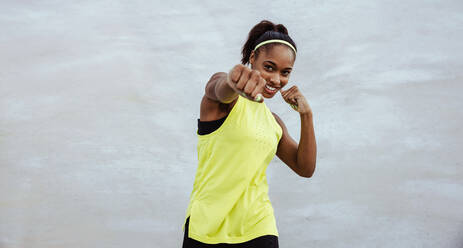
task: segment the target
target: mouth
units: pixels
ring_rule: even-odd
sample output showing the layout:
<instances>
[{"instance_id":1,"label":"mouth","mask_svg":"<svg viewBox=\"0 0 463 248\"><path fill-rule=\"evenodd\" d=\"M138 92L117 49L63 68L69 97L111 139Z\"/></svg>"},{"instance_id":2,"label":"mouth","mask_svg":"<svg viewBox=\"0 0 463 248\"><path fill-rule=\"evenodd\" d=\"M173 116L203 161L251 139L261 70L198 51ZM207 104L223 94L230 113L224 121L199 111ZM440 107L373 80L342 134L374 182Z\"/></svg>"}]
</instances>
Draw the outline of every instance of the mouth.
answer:
<instances>
[{"instance_id":1,"label":"mouth","mask_svg":"<svg viewBox=\"0 0 463 248\"><path fill-rule=\"evenodd\" d=\"M264 88L265 88L265 91L269 94L274 94L280 89L277 87L273 87L268 84L266 84Z\"/></svg>"}]
</instances>

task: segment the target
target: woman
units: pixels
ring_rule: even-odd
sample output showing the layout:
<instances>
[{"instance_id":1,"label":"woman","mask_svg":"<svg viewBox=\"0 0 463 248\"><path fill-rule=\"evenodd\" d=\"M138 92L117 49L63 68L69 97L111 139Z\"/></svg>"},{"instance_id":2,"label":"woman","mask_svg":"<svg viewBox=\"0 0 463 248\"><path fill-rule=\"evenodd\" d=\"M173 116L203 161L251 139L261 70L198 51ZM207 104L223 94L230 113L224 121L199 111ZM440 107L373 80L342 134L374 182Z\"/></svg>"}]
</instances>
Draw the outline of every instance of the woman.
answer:
<instances>
[{"instance_id":1,"label":"woman","mask_svg":"<svg viewBox=\"0 0 463 248\"><path fill-rule=\"evenodd\" d=\"M295 61L297 49L286 28L281 24L276 25L269 21L263 20L252 28L242 50L242 64L235 65L228 73L222 72L215 73L206 85L200 108L200 119L198 119L198 165L192 192L183 227L184 235L183 247L262 247L269 248L278 247L278 234L273 209L268 196L268 187L265 171L275 154L299 176L310 178L314 173L316 161L316 147L311 108L297 86L282 90L287 83ZM299 145L291 138L283 121L265 105L262 98L271 98L279 91L286 102L301 115L301 133Z\"/></svg>"}]
</instances>

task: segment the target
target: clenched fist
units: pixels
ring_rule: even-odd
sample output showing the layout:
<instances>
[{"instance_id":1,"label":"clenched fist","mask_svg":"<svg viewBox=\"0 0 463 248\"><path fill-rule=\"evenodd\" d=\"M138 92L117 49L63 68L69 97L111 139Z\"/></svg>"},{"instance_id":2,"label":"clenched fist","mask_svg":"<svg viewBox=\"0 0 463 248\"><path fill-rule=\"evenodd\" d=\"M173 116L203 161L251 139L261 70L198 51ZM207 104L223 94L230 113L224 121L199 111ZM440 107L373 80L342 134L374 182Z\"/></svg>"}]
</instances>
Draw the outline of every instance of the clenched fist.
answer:
<instances>
[{"instance_id":1,"label":"clenched fist","mask_svg":"<svg viewBox=\"0 0 463 248\"><path fill-rule=\"evenodd\" d=\"M293 109L301 114L308 114L312 115L312 110L308 103L306 99L296 85L295 85L290 88L286 90L284 90L280 89L280 92L283 98Z\"/></svg>"},{"instance_id":2,"label":"clenched fist","mask_svg":"<svg viewBox=\"0 0 463 248\"><path fill-rule=\"evenodd\" d=\"M253 101L259 102L263 102L263 98L262 93L266 84L266 79L262 78L259 71L251 69L241 64L238 64L232 68L228 74L227 84L233 89L239 93L243 96Z\"/></svg>"}]
</instances>

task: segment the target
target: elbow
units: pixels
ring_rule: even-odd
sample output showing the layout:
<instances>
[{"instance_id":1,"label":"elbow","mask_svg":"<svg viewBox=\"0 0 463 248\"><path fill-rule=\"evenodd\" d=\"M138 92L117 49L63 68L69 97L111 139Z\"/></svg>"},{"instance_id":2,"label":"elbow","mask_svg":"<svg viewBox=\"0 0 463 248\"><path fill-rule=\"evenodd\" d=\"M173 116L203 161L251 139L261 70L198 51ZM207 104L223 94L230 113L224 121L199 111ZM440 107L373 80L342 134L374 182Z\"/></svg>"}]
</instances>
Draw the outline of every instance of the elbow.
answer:
<instances>
[{"instance_id":1,"label":"elbow","mask_svg":"<svg viewBox=\"0 0 463 248\"><path fill-rule=\"evenodd\" d=\"M313 175L315 171L315 164L312 165L314 166L310 166L306 168L312 168L309 170L307 170L302 173L300 173L300 176L306 178L311 178Z\"/></svg>"},{"instance_id":2,"label":"elbow","mask_svg":"<svg viewBox=\"0 0 463 248\"><path fill-rule=\"evenodd\" d=\"M313 175L313 173L307 173L305 174L301 174L300 176L304 178L311 178Z\"/></svg>"}]
</instances>

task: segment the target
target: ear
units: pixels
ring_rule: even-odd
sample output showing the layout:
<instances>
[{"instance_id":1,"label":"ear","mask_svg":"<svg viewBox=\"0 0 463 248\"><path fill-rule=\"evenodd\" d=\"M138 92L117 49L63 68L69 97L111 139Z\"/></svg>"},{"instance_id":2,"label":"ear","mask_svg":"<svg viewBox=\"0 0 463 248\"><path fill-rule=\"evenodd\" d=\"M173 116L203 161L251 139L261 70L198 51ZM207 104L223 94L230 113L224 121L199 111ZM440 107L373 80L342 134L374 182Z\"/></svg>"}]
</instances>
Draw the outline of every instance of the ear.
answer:
<instances>
[{"instance_id":1,"label":"ear","mask_svg":"<svg viewBox=\"0 0 463 248\"><path fill-rule=\"evenodd\" d=\"M255 54L253 50L250 55L250 56L249 60L250 64L254 64L255 56Z\"/></svg>"}]
</instances>

